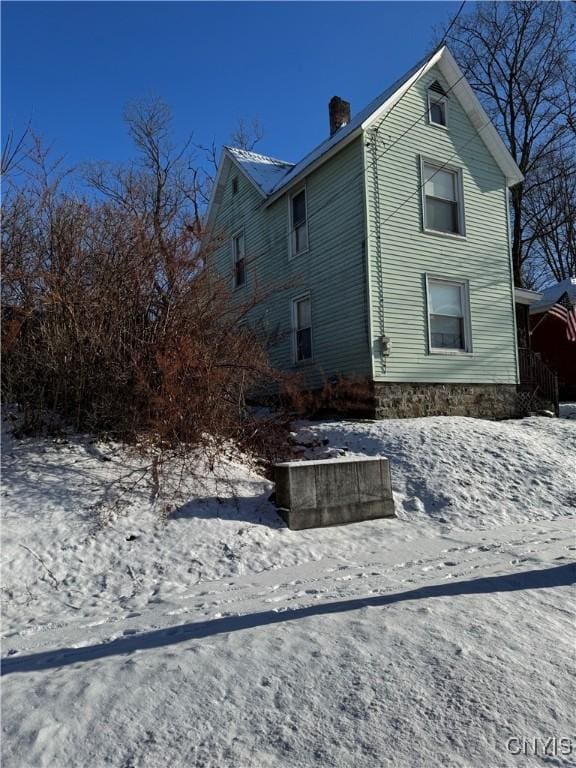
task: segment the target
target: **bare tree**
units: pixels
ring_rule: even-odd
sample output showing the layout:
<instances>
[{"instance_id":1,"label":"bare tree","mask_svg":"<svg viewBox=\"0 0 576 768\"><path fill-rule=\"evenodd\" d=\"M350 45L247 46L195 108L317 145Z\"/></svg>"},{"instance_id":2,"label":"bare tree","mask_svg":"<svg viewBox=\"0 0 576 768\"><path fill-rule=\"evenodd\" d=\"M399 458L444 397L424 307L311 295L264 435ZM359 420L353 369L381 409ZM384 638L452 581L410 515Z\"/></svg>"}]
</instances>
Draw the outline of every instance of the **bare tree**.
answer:
<instances>
[{"instance_id":1,"label":"bare tree","mask_svg":"<svg viewBox=\"0 0 576 768\"><path fill-rule=\"evenodd\" d=\"M42 425L44 414L51 413L81 429L113 434L121 439L141 439L159 446L199 445L208 448L231 438L250 442L256 433L245 405L247 394L263 384L280 383L284 377L270 366L264 338L244 322L248 313L266 296L255 289L232 301L229 276L203 268L211 245L198 230L196 192L188 141L177 147L170 138L170 112L162 102L155 100L131 105L126 114L128 128L138 152L136 160L122 167L100 164L87 171L94 193L78 196L60 182L65 171L52 163L49 152L37 141L23 183L2 200L3 298L4 302L2 388L5 401L20 403L31 429Z\"/></svg>"},{"instance_id":2,"label":"bare tree","mask_svg":"<svg viewBox=\"0 0 576 768\"><path fill-rule=\"evenodd\" d=\"M219 151L217 144L214 140L209 145L201 144L195 144L195 148L200 152L203 159L203 166L201 170L196 169L194 172L197 180L197 199L203 206L207 205L210 199L214 182L218 171ZM264 135L264 130L258 118L254 118L249 122L241 117L230 136L230 144L251 152Z\"/></svg>"},{"instance_id":3,"label":"bare tree","mask_svg":"<svg viewBox=\"0 0 576 768\"><path fill-rule=\"evenodd\" d=\"M248 123L244 118L240 118L236 126L231 135L231 141L234 146L248 151L252 151L256 145L264 136L264 131L259 118L254 118Z\"/></svg>"},{"instance_id":4,"label":"bare tree","mask_svg":"<svg viewBox=\"0 0 576 768\"><path fill-rule=\"evenodd\" d=\"M576 165L573 158L560 148L549 153L545 162L541 163L530 177L524 197L524 250L527 255L526 264L531 266L534 271L531 276L533 284L538 285L551 276L558 282L576 275Z\"/></svg>"},{"instance_id":5,"label":"bare tree","mask_svg":"<svg viewBox=\"0 0 576 768\"><path fill-rule=\"evenodd\" d=\"M472 12L461 16L448 36L447 41L469 80L504 139L526 180L511 189L512 227L512 252L515 284L523 285L528 273L526 261L536 255L527 217L534 215L534 204L528 198L542 196L541 186L548 184L546 169L558 146L563 146L563 156L574 159L576 135L574 131L576 102L574 54L576 49L574 25L574 8L567 3L530 2L486 2L474 4Z\"/></svg>"},{"instance_id":6,"label":"bare tree","mask_svg":"<svg viewBox=\"0 0 576 768\"><path fill-rule=\"evenodd\" d=\"M23 131L18 134L12 128L8 131L2 145L0 161L0 176L3 180L13 171L21 167L22 162L26 160L29 155L31 147L30 142L32 136L30 122Z\"/></svg>"}]
</instances>

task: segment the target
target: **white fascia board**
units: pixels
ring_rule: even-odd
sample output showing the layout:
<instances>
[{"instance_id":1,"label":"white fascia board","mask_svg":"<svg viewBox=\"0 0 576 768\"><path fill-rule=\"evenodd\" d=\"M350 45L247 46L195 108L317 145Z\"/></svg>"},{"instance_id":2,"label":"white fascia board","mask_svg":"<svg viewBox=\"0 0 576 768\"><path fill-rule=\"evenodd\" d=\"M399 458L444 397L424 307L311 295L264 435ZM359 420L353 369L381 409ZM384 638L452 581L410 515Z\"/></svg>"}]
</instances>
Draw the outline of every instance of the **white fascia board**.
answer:
<instances>
[{"instance_id":1,"label":"white fascia board","mask_svg":"<svg viewBox=\"0 0 576 768\"><path fill-rule=\"evenodd\" d=\"M448 48L444 47L441 51L441 56L438 62L438 66L452 91L458 100L506 178L507 186L511 187L523 181L524 177L503 141L461 70Z\"/></svg>"},{"instance_id":2,"label":"white fascia board","mask_svg":"<svg viewBox=\"0 0 576 768\"><path fill-rule=\"evenodd\" d=\"M205 229L207 232L211 224L211 220L221 200L222 188L221 189L224 164L226 153L225 149L222 149L220 155L217 173L211 193L210 199L205 217Z\"/></svg>"},{"instance_id":3,"label":"white fascia board","mask_svg":"<svg viewBox=\"0 0 576 768\"><path fill-rule=\"evenodd\" d=\"M413 85L420 78L439 62L445 47L437 52L416 72L401 86L379 107L362 123L362 129L366 131L373 123L377 121L395 105Z\"/></svg>"},{"instance_id":4,"label":"white fascia board","mask_svg":"<svg viewBox=\"0 0 576 768\"><path fill-rule=\"evenodd\" d=\"M359 136L393 107L414 84L433 67L437 65L448 84L449 88L460 103L505 177L508 188L522 181L524 177L461 70L448 48L444 45L419 69L409 78L361 124L341 141L336 143L304 169L287 184L266 199L264 206L269 206L295 185Z\"/></svg>"},{"instance_id":5,"label":"white fascia board","mask_svg":"<svg viewBox=\"0 0 576 768\"><path fill-rule=\"evenodd\" d=\"M533 304L534 302L538 301L542 298L542 294L536 291L515 287L514 292L515 303L527 305Z\"/></svg>"},{"instance_id":6,"label":"white fascia board","mask_svg":"<svg viewBox=\"0 0 576 768\"><path fill-rule=\"evenodd\" d=\"M361 126L364 130L392 109L410 87L433 67L437 65L448 84L448 88L456 97L491 154L501 170L506 179L507 186L510 187L522 181L524 177L462 72L448 48L444 46L431 57L425 65L410 78L376 110L367 119Z\"/></svg>"}]
</instances>

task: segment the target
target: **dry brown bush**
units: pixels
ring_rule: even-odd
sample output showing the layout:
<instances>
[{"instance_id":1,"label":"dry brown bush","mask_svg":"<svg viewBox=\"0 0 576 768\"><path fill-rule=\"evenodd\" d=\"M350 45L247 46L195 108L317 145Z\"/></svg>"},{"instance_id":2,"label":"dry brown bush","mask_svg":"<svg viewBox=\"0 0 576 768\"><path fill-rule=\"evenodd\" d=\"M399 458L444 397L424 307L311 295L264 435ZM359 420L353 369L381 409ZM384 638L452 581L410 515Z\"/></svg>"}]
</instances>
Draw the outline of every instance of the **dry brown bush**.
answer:
<instances>
[{"instance_id":1,"label":"dry brown bush","mask_svg":"<svg viewBox=\"0 0 576 768\"><path fill-rule=\"evenodd\" d=\"M46 425L46 413L75 428L127 441L138 441L172 449L176 446L211 446L232 439L266 453L265 431L282 430L281 419L256 420L245 405L250 391L282 381L282 375L269 366L265 341L243 321L253 306L266 298L261 291L242 303L232 301L226 282L204 267L214 245L202 237L197 201L198 180L182 150L176 151L168 141L169 114L159 101L133 105L126 120L139 152L139 161L126 169L96 166L87 173L95 195L78 197L62 184L62 175L37 140L30 151L27 182L9 190L3 202L3 278L2 391L5 402L17 402L23 411L25 429L36 430Z\"/></svg>"}]
</instances>

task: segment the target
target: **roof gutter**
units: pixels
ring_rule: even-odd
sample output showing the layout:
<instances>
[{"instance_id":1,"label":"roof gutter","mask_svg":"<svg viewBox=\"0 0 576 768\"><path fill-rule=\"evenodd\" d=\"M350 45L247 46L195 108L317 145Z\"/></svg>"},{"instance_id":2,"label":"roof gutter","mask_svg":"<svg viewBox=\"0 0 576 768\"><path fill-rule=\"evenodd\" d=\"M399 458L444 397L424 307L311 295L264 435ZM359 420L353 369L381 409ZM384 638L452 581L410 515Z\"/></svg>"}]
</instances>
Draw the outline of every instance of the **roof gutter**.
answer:
<instances>
[{"instance_id":1,"label":"roof gutter","mask_svg":"<svg viewBox=\"0 0 576 768\"><path fill-rule=\"evenodd\" d=\"M533 304L541 299L542 294L539 292L517 287L514 287L514 293L515 303L527 305Z\"/></svg>"}]
</instances>

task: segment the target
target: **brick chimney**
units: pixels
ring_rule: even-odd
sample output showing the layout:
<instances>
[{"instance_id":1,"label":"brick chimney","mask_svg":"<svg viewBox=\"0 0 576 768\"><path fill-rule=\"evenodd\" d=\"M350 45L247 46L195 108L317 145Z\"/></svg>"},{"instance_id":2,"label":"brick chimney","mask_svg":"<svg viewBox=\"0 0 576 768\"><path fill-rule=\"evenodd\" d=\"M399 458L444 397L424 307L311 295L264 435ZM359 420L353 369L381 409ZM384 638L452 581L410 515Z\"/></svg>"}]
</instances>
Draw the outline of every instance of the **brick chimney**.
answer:
<instances>
[{"instance_id":1,"label":"brick chimney","mask_svg":"<svg viewBox=\"0 0 576 768\"><path fill-rule=\"evenodd\" d=\"M329 103L330 136L334 135L337 130L350 122L351 116L351 110L350 103L341 99L340 97L334 96Z\"/></svg>"}]
</instances>

